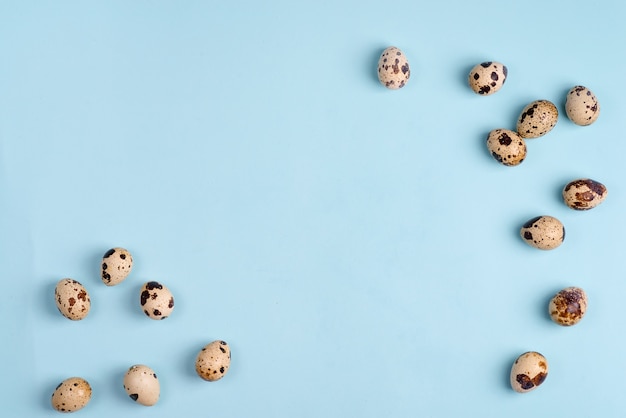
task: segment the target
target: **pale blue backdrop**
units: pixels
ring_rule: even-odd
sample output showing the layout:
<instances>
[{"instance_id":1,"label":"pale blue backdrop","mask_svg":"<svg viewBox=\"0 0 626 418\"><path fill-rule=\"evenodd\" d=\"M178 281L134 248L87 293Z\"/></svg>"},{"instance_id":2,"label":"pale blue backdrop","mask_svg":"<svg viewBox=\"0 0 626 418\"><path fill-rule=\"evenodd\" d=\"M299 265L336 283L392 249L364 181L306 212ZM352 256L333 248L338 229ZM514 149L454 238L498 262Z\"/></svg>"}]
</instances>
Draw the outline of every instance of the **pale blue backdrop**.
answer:
<instances>
[{"instance_id":1,"label":"pale blue backdrop","mask_svg":"<svg viewBox=\"0 0 626 418\"><path fill-rule=\"evenodd\" d=\"M54 417L49 398L57 383L70 376L83 376L95 390L91 403L77 414L84 417L436 417L623 416L626 368L624 352L624 245L625 225L624 53L626 2L529 0L522 2L430 1L5 1L0 2L0 310L2 321L0 413L3 417ZM601 101L601 116L594 125L579 128L562 114L554 131L528 143L528 159L516 168L500 166L487 153L484 141L491 128L514 128L517 115L532 100L549 99L563 110L566 90L580 83L592 89ZM508 383L509 366L518 354L538 350L549 360L550 373L542 388L523 396L512 391ZM546 303L557 290L572 285L583 287L590 297L587 317L573 328L562 328L549 321ZM517 232L528 218L544 214L559 217L568 231L564 245L546 253L524 245ZM66 276L81 281L92 295L92 309L85 321L71 322L55 311L53 285ZM132 403L121 386L126 368L137 363L147 364L160 375L161 400L151 409ZM230 342L233 358L230 372L219 382L204 382L194 374L194 359L200 347L218 338ZM608 201L590 212L576 212L563 205L559 193L567 181L588 176L608 186ZM413 72L406 88L388 91L376 80L376 62L383 49L393 44L405 51ZM176 309L169 319L157 322L144 317L138 304L140 286L147 280L163 281L176 296ZM489 98L475 95L465 83L470 67L486 59L506 63L510 74L502 90ZM99 279L99 262L106 249L122 245L134 254L135 268L125 283L108 289Z\"/></svg>"}]
</instances>

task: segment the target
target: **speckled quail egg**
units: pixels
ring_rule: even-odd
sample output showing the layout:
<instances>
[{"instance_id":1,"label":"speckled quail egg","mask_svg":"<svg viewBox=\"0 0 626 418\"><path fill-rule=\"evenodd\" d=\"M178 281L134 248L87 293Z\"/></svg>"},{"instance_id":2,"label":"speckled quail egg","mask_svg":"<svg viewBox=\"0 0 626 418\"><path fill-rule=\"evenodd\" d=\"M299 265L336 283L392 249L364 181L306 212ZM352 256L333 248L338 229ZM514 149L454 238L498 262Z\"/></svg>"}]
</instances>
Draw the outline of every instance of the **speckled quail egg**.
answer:
<instances>
[{"instance_id":1,"label":"speckled quail egg","mask_svg":"<svg viewBox=\"0 0 626 418\"><path fill-rule=\"evenodd\" d=\"M548 364L546 358L538 352L530 351L519 356L515 361L512 367L510 375L510 382L512 387L516 392L523 393L529 392L535 389L543 383L547 377L548 373Z\"/></svg>"},{"instance_id":2,"label":"speckled quail egg","mask_svg":"<svg viewBox=\"0 0 626 418\"><path fill-rule=\"evenodd\" d=\"M125 280L131 271L133 266L133 260L131 254L126 249L117 247L109 250L103 256L101 267L101 273L102 281L108 286L114 286Z\"/></svg>"},{"instance_id":3,"label":"speckled quail egg","mask_svg":"<svg viewBox=\"0 0 626 418\"><path fill-rule=\"evenodd\" d=\"M549 302L549 313L553 321L558 324L564 326L569 326L574 325L581 321L586 312L588 303L587 296L583 289L576 287L568 287L558 292Z\"/></svg>"},{"instance_id":4,"label":"speckled quail egg","mask_svg":"<svg viewBox=\"0 0 626 418\"><path fill-rule=\"evenodd\" d=\"M60 313L67 318L71 320L82 320L88 315L91 305L90 297L87 291L83 285L77 281L69 278L59 280L55 288L55 295L56 305Z\"/></svg>"},{"instance_id":5,"label":"speckled quail egg","mask_svg":"<svg viewBox=\"0 0 626 418\"><path fill-rule=\"evenodd\" d=\"M229 368L231 359L231 353L228 344L224 341L218 340L210 343L203 347L199 353L196 360L195 366L197 374L203 379L207 381L215 381L221 379L227 372Z\"/></svg>"},{"instance_id":6,"label":"speckled quail egg","mask_svg":"<svg viewBox=\"0 0 626 418\"><path fill-rule=\"evenodd\" d=\"M516 132L505 129L495 129L490 132L487 138L487 147L494 159L504 165L509 166L515 166L524 161L527 151L525 140Z\"/></svg>"},{"instance_id":7,"label":"speckled quail egg","mask_svg":"<svg viewBox=\"0 0 626 418\"><path fill-rule=\"evenodd\" d=\"M600 113L600 105L594 93L584 86L575 86L568 92L565 105L566 113L569 119L574 123L581 126L586 126L591 124L596 121Z\"/></svg>"},{"instance_id":8,"label":"speckled quail egg","mask_svg":"<svg viewBox=\"0 0 626 418\"><path fill-rule=\"evenodd\" d=\"M608 194L607 188L602 183L589 179L578 179L568 183L564 188L562 193L565 204L569 207L576 210L589 210L601 204L606 198Z\"/></svg>"},{"instance_id":9,"label":"speckled quail egg","mask_svg":"<svg viewBox=\"0 0 626 418\"><path fill-rule=\"evenodd\" d=\"M87 381L79 377L71 377L60 383L53 392L51 400L52 407L57 411L66 413L78 411L86 406L90 400L92 395L92 389Z\"/></svg>"},{"instance_id":10,"label":"speckled quail egg","mask_svg":"<svg viewBox=\"0 0 626 418\"><path fill-rule=\"evenodd\" d=\"M410 78L410 70L408 61L404 53L399 48L391 46L385 49L380 56L378 64L378 77L381 83L386 87L390 89L398 89L404 87Z\"/></svg>"},{"instance_id":11,"label":"speckled quail egg","mask_svg":"<svg viewBox=\"0 0 626 418\"><path fill-rule=\"evenodd\" d=\"M521 236L528 245L543 250L551 250L556 248L563 243L565 236L565 229L562 223L556 218L549 216L538 216L531 219L524 224L520 231Z\"/></svg>"},{"instance_id":12,"label":"speckled quail egg","mask_svg":"<svg viewBox=\"0 0 626 418\"><path fill-rule=\"evenodd\" d=\"M498 62L483 62L473 67L468 76L468 81L471 88L477 94L486 96L495 93L502 87L506 80L508 70L506 66Z\"/></svg>"},{"instance_id":13,"label":"speckled quail egg","mask_svg":"<svg viewBox=\"0 0 626 418\"><path fill-rule=\"evenodd\" d=\"M123 386L130 398L134 401L145 406L152 406L158 402L160 394L160 384L157 375L150 367L143 365L134 365L129 368L124 377L124 381Z\"/></svg>"},{"instance_id":14,"label":"speckled quail egg","mask_svg":"<svg viewBox=\"0 0 626 418\"><path fill-rule=\"evenodd\" d=\"M538 100L529 104L523 109L517 122L517 131L522 138L537 138L543 136L553 129L557 122L558 118L558 109L553 103L547 100Z\"/></svg>"},{"instance_id":15,"label":"speckled quail egg","mask_svg":"<svg viewBox=\"0 0 626 418\"><path fill-rule=\"evenodd\" d=\"M170 316L174 308L174 298L170 290L164 285L155 281L150 281L143 285L140 292L140 303L144 313L152 319L161 320Z\"/></svg>"}]
</instances>

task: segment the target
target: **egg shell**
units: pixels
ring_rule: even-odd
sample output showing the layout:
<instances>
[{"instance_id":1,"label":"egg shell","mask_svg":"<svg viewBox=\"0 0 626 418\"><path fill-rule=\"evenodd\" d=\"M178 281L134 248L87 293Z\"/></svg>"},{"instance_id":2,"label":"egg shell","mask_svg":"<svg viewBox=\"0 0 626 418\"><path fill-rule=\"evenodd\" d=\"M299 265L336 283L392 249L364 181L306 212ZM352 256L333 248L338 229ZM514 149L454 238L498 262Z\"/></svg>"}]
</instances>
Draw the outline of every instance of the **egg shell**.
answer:
<instances>
[{"instance_id":1,"label":"egg shell","mask_svg":"<svg viewBox=\"0 0 626 418\"><path fill-rule=\"evenodd\" d=\"M101 277L103 282L108 286L113 286L117 285L126 279L132 270L133 264L133 258L129 251L123 248L116 247L109 250L103 256L101 267Z\"/></svg>"},{"instance_id":2,"label":"egg shell","mask_svg":"<svg viewBox=\"0 0 626 418\"><path fill-rule=\"evenodd\" d=\"M231 356L230 348L225 341L218 340L210 343L201 349L197 356L195 365L197 374L203 379L207 381L216 381L222 378L227 372L230 366Z\"/></svg>"},{"instance_id":3,"label":"egg shell","mask_svg":"<svg viewBox=\"0 0 626 418\"><path fill-rule=\"evenodd\" d=\"M174 298L170 290L164 285L155 281L151 281L145 283L142 287L140 293L140 303L144 313L151 319L162 320L170 316L174 308Z\"/></svg>"},{"instance_id":4,"label":"egg shell","mask_svg":"<svg viewBox=\"0 0 626 418\"><path fill-rule=\"evenodd\" d=\"M55 297L56 305L60 313L67 318L75 321L84 319L89 313L91 305L89 294L84 286L76 280L70 278L60 279L55 288Z\"/></svg>"},{"instance_id":5,"label":"egg shell","mask_svg":"<svg viewBox=\"0 0 626 418\"><path fill-rule=\"evenodd\" d=\"M385 49L380 56L378 64L378 77L381 84L390 89L398 89L404 87L410 78L410 69L408 61L404 53L399 48L391 46Z\"/></svg>"},{"instance_id":6,"label":"egg shell","mask_svg":"<svg viewBox=\"0 0 626 418\"><path fill-rule=\"evenodd\" d=\"M576 287L568 287L560 291L550 300L548 309L552 320L556 323L563 326L571 326L576 324L581 321L585 314L587 309L588 301L587 296L583 289Z\"/></svg>"},{"instance_id":7,"label":"egg shell","mask_svg":"<svg viewBox=\"0 0 626 418\"><path fill-rule=\"evenodd\" d=\"M581 126L587 126L593 123L598 119L600 112L600 105L597 98L593 92L586 87L582 86L574 86L567 94L565 107L568 118L574 123Z\"/></svg>"},{"instance_id":8,"label":"egg shell","mask_svg":"<svg viewBox=\"0 0 626 418\"><path fill-rule=\"evenodd\" d=\"M92 395L92 390L88 382L82 378L78 377L71 377L60 383L53 392L51 400L52 407L57 411L66 413L78 411L86 406L90 400Z\"/></svg>"},{"instance_id":9,"label":"egg shell","mask_svg":"<svg viewBox=\"0 0 626 418\"><path fill-rule=\"evenodd\" d=\"M160 384L157 375L150 367L143 365L134 365L129 368L124 377L124 381L123 386L130 398L134 401L145 406L152 406L156 404L159 399L160 393Z\"/></svg>"},{"instance_id":10,"label":"egg shell","mask_svg":"<svg viewBox=\"0 0 626 418\"><path fill-rule=\"evenodd\" d=\"M468 76L468 82L471 89L476 93L480 95L487 96L495 93L502 87L506 80L508 74L508 70L506 66L498 62L483 62L473 67Z\"/></svg>"},{"instance_id":11,"label":"egg shell","mask_svg":"<svg viewBox=\"0 0 626 418\"><path fill-rule=\"evenodd\" d=\"M523 109L517 122L517 131L522 138L537 138L543 136L552 130L556 124L558 119L558 109L553 103L547 100L538 100L529 104Z\"/></svg>"},{"instance_id":12,"label":"egg shell","mask_svg":"<svg viewBox=\"0 0 626 418\"><path fill-rule=\"evenodd\" d=\"M545 357L537 352L532 351L521 354L515 361L511 369L510 378L510 382L512 387L516 392L521 393L529 392L535 389L543 383L547 377L548 373L548 363Z\"/></svg>"},{"instance_id":13,"label":"egg shell","mask_svg":"<svg viewBox=\"0 0 626 418\"><path fill-rule=\"evenodd\" d=\"M568 183L564 188L562 193L565 204L569 207L573 209L582 211L591 209L602 203L606 198L608 194L607 188L602 183L589 179L578 179Z\"/></svg>"},{"instance_id":14,"label":"egg shell","mask_svg":"<svg viewBox=\"0 0 626 418\"><path fill-rule=\"evenodd\" d=\"M565 238L565 229L562 223L556 218L549 216L538 216L527 221L522 227L520 231L520 235L528 245L543 250L551 250L560 246L563 242Z\"/></svg>"},{"instance_id":15,"label":"egg shell","mask_svg":"<svg viewBox=\"0 0 626 418\"><path fill-rule=\"evenodd\" d=\"M517 132L505 129L495 129L488 134L487 141L487 148L495 160L506 166L515 166L523 162L527 154L527 149L525 141Z\"/></svg>"}]
</instances>

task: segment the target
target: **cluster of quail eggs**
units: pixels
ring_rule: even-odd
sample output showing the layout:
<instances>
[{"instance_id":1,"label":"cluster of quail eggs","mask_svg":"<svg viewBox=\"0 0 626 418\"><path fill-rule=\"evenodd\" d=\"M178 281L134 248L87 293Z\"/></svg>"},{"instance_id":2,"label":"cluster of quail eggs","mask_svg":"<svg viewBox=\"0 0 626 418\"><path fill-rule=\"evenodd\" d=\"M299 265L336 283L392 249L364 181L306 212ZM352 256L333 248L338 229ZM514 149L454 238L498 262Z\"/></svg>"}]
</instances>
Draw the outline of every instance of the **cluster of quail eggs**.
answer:
<instances>
[{"instance_id":1,"label":"cluster of quail eggs","mask_svg":"<svg viewBox=\"0 0 626 418\"><path fill-rule=\"evenodd\" d=\"M493 158L498 162L506 166L516 166L522 163L526 157L527 151L526 140L538 138L548 134L555 126L558 120L559 114L556 104L542 99L531 102L525 106L518 117L515 130L501 128L492 130L487 136L486 145ZM533 351L521 354L514 362L510 374L510 385L516 392L525 393L533 390L543 383L548 374L548 362L542 354ZM544 215L534 217L521 226L520 233L522 238L529 246L542 250L551 250L561 246L565 237L565 229L561 221L551 216ZM551 318L556 324L563 326L571 326L578 323L586 313L588 301L583 289L576 287L568 287L558 292L549 302L548 311ZM563 202L570 208L581 211L592 209L604 201L607 196L607 189L602 183L588 178L574 180L565 185L562 190ZM565 108L568 118L577 125L588 126L597 120L600 110L599 102L591 90L583 86L574 86L567 94L565 100ZM473 67L468 76L468 84L475 93L486 96L496 93L503 85L509 72L506 66L497 62L484 62Z\"/></svg>"},{"instance_id":2,"label":"cluster of quail eggs","mask_svg":"<svg viewBox=\"0 0 626 418\"><path fill-rule=\"evenodd\" d=\"M132 401L145 406L151 406L156 404L160 396L160 384L156 371L145 365L137 364L129 367L123 378L122 387ZM69 278L63 278L56 284L54 295L57 308L64 317L73 321L83 320L89 313L91 306L91 299L87 290L79 281ZM226 374L230 366L231 355L229 346L225 341L217 340L206 345L198 352L195 363L195 368L199 377L207 381L217 381ZM59 412L67 413L83 409L89 402L92 395L92 389L88 381L80 377L70 377L61 382L53 392L51 400L52 407ZM155 320L163 320L172 314L174 307L174 298L172 293L162 282L150 281L143 284L138 296L138 305L148 318ZM133 257L126 249L117 247L109 250L103 256L101 266L101 279L106 286L117 286L129 276L133 266Z\"/></svg>"},{"instance_id":3,"label":"cluster of quail eggs","mask_svg":"<svg viewBox=\"0 0 626 418\"><path fill-rule=\"evenodd\" d=\"M506 166L517 166L525 160L527 152L526 139L540 138L550 132L557 124L559 113L556 105L548 100L542 99L533 101L525 106L518 117L515 130L500 128L492 130L487 136L486 143L489 152L496 161ZM560 220L552 216L540 215L529 220L520 228L520 235L528 245L543 250L551 250L560 246L565 238L565 229ZM581 211L592 209L604 201L608 194L607 189L602 183L588 178L571 180L562 189L563 202L570 208ZM599 115L600 107L598 100L591 90L583 86L575 86L568 91L565 100L565 107L568 118L577 125L586 126L596 121ZM508 70L506 66L497 62L484 62L473 67L468 76L468 82L473 91L480 95L491 95L500 90L507 78Z\"/></svg>"},{"instance_id":4,"label":"cluster of quail eggs","mask_svg":"<svg viewBox=\"0 0 626 418\"><path fill-rule=\"evenodd\" d=\"M559 113L556 105L549 100L541 99L527 104L522 110L517 120L515 130L503 128L494 129L487 135L486 144L491 156L499 163L506 166L517 166L525 160L527 153L526 139L539 138L549 133L557 124ZM534 390L544 382L548 374L548 362L543 355L535 351L522 353L514 362L510 372L510 385L516 392L523 393ZM520 229L520 235L528 245L541 250L551 250L560 246L565 238L565 229L562 223L555 217L544 215L529 219ZM582 288L568 287L558 292L549 302L548 310L552 321L562 326L570 326L580 322L587 310L587 296ZM603 202L607 196L607 189L602 183L585 178L574 180L565 185L562 191L563 202L569 207L575 210L589 210ZM398 47L389 47L382 52L378 64L378 78L382 85L393 90L404 87L410 78L410 67L405 55ZM508 68L500 62L490 61L477 64L471 70L468 76L468 84L475 93L482 96L489 96L499 91L505 83L508 75ZM597 98L587 87L575 86L567 94L565 101L566 114L573 123L582 126L590 125L598 119L600 108Z\"/></svg>"}]
</instances>

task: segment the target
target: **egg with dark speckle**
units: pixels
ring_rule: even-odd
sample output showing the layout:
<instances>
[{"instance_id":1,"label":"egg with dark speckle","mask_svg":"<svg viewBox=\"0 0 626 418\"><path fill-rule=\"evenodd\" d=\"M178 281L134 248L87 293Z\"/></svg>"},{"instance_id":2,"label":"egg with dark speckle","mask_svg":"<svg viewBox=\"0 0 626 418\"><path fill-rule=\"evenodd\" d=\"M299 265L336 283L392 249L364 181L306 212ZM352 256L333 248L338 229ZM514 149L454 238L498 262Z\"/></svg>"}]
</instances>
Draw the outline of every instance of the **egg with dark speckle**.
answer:
<instances>
[{"instance_id":1,"label":"egg with dark speckle","mask_svg":"<svg viewBox=\"0 0 626 418\"><path fill-rule=\"evenodd\" d=\"M159 399L160 393L160 384L156 373L150 367L143 365L134 365L129 368L124 377L123 386L126 392L130 398L137 403L146 406L151 406L156 404Z\"/></svg>"},{"instance_id":2,"label":"egg with dark speckle","mask_svg":"<svg viewBox=\"0 0 626 418\"><path fill-rule=\"evenodd\" d=\"M468 82L472 90L477 94L485 96L496 93L504 84L508 74L508 70L506 66L498 62L486 61L488 62L483 62L473 67L468 76Z\"/></svg>"},{"instance_id":3,"label":"egg with dark speckle","mask_svg":"<svg viewBox=\"0 0 626 418\"><path fill-rule=\"evenodd\" d=\"M592 209L601 204L606 198L608 194L607 188L601 183L591 179L586 178L584 179L579 179L569 182L564 188L562 193L565 204L570 208L581 211Z\"/></svg>"},{"instance_id":4,"label":"egg with dark speckle","mask_svg":"<svg viewBox=\"0 0 626 418\"><path fill-rule=\"evenodd\" d=\"M488 134L487 141L487 148L494 159L505 166L515 166L523 162L527 154L527 149L525 141L517 132L505 129L495 129Z\"/></svg>"},{"instance_id":5,"label":"egg with dark speckle","mask_svg":"<svg viewBox=\"0 0 626 418\"><path fill-rule=\"evenodd\" d=\"M75 412L85 407L91 399L92 394L92 390L89 384L85 379L78 377L72 377L65 380L58 385L52 394L51 401L52 407L57 411L65 413Z\"/></svg>"},{"instance_id":6,"label":"egg with dark speckle","mask_svg":"<svg viewBox=\"0 0 626 418\"><path fill-rule=\"evenodd\" d=\"M378 64L378 76L380 83L389 89L399 89L405 86L409 79L411 74L408 61L404 53L399 48L391 46L385 49L380 56Z\"/></svg>"},{"instance_id":7,"label":"egg with dark speckle","mask_svg":"<svg viewBox=\"0 0 626 418\"><path fill-rule=\"evenodd\" d=\"M558 109L553 103L547 100L537 100L527 105L522 111L518 119L516 129L520 136L524 138L537 138L543 136L552 130L555 126L558 120Z\"/></svg>"},{"instance_id":8,"label":"egg with dark speckle","mask_svg":"<svg viewBox=\"0 0 626 418\"><path fill-rule=\"evenodd\" d=\"M89 313L91 305L90 297L85 287L79 282L73 279L66 278L59 281L55 288L55 297L56 305L60 313L68 319L76 321L84 319Z\"/></svg>"},{"instance_id":9,"label":"egg with dark speckle","mask_svg":"<svg viewBox=\"0 0 626 418\"><path fill-rule=\"evenodd\" d=\"M548 363L545 357L537 352L531 351L521 354L515 361L511 369L510 378L511 387L518 393L526 393L536 389L545 381L548 375Z\"/></svg>"},{"instance_id":10,"label":"egg with dark speckle","mask_svg":"<svg viewBox=\"0 0 626 418\"><path fill-rule=\"evenodd\" d=\"M538 216L527 221L522 227L520 231L520 235L527 244L535 248L543 250L551 250L560 246L563 242L565 238L565 229L563 225L558 219L551 216Z\"/></svg>"},{"instance_id":11,"label":"egg with dark speckle","mask_svg":"<svg viewBox=\"0 0 626 418\"><path fill-rule=\"evenodd\" d=\"M578 287L568 287L560 291L550 300L548 309L552 320L557 324L564 326L571 326L580 322L586 313L588 302L587 296L584 290Z\"/></svg>"},{"instance_id":12,"label":"egg with dark speckle","mask_svg":"<svg viewBox=\"0 0 626 418\"><path fill-rule=\"evenodd\" d=\"M127 278L131 271L133 266L133 258L129 251L123 248L116 247L109 250L103 256L101 264L101 278L104 284L108 286L114 286L119 284Z\"/></svg>"},{"instance_id":13,"label":"egg with dark speckle","mask_svg":"<svg viewBox=\"0 0 626 418\"><path fill-rule=\"evenodd\" d=\"M581 126L587 126L593 123L598 119L600 112L600 105L597 98L593 92L586 87L582 86L575 86L568 92L565 105L566 113L569 119L574 123Z\"/></svg>"},{"instance_id":14,"label":"egg with dark speckle","mask_svg":"<svg viewBox=\"0 0 626 418\"><path fill-rule=\"evenodd\" d=\"M197 356L195 365L198 376L207 381L216 381L222 378L226 374L229 369L231 360L231 354L229 346L225 341L219 340L210 343L203 347Z\"/></svg>"},{"instance_id":15,"label":"egg with dark speckle","mask_svg":"<svg viewBox=\"0 0 626 418\"><path fill-rule=\"evenodd\" d=\"M166 286L159 282L153 281L144 283L140 291L140 304L145 315L154 320L163 320L170 316L174 309L174 298L171 291Z\"/></svg>"}]
</instances>

